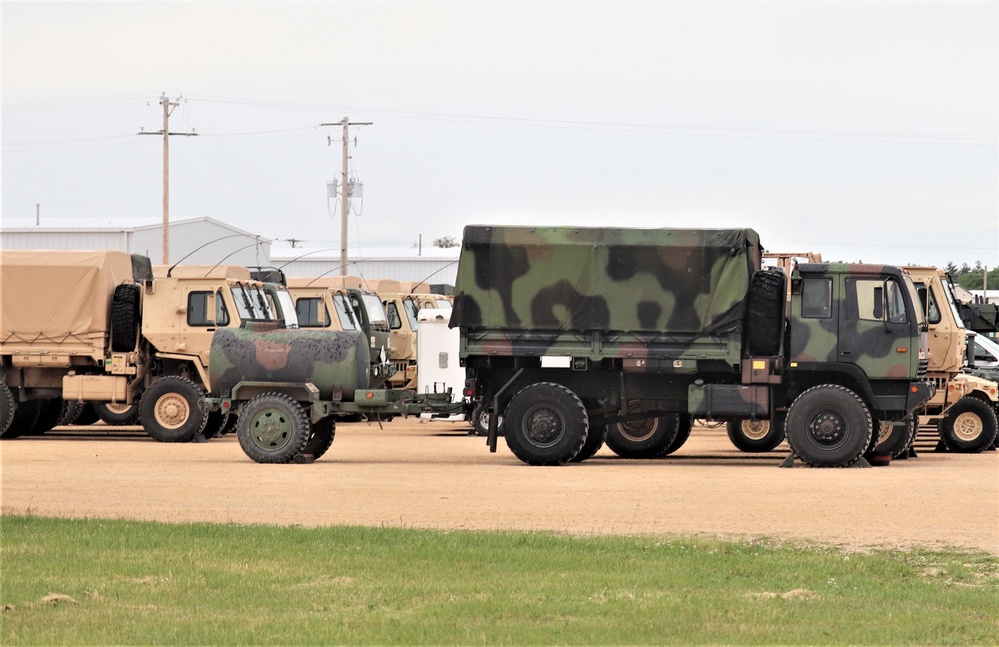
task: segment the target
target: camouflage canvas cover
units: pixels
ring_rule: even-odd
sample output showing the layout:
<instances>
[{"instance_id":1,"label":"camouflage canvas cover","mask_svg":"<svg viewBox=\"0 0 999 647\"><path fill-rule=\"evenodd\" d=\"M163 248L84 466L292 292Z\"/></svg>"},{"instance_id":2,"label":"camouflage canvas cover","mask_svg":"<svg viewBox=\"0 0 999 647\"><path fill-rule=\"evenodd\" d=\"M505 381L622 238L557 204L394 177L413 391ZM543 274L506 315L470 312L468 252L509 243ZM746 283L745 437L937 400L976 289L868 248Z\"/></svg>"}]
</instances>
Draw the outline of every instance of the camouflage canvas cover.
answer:
<instances>
[{"instance_id":1,"label":"camouflage canvas cover","mask_svg":"<svg viewBox=\"0 0 999 647\"><path fill-rule=\"evenodd\" d=\"M751 275L760 268L761 250L758 233L751 229L647 229L551 227L508 227L475 225L464 228L451 326L471 329L584 331L591 330L706 336L741 332Z\"/></svg>"},{"instance_id":2,"label":"camouflage canvas cover","mask_svg":"<svg viewBox=\"0 0 999 647\"><path fill-rule=\"evenodd\" d=\"M133 281L132 259L129 254L117 251L74 251L58 250L46 251L6 250L0 254L0 342L8 353L16 348L41 352L47 347L74 354L103 354L106 335L109 329L110 305L116 285Z\"/></svg>"}]
</instances>

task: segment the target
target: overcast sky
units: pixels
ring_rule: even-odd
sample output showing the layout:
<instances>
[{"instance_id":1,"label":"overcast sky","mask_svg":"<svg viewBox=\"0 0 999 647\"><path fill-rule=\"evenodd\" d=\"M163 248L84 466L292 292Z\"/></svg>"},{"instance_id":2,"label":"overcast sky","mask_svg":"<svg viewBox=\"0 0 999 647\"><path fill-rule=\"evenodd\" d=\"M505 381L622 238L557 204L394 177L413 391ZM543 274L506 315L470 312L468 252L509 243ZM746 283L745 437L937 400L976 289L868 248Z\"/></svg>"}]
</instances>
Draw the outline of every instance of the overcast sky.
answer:
<instances>
[{"instance_id":1,"label":"overcast sky","mask_svg":"<svg viewBox=\"0 0 999 647\"><path fill-rule=\"evenodd\" d=\"M373 122L350 129L350 174L365 185L349 221L349 244L408 247L444 236L459 238L465 224L520 224L645 227L753 227L771 251L817 251L828 260L999 266L999 2L917 2L276 2L2 2L2 213L5 224L35 217L38 204L43 226L162 217L162 137L136 135L162 129L161 95L182 100L169 119L171 132L198 132L198 137L170 137L170 218L211 217L272 239L298 239L309 247L340 247L339 208L327 195L327 182L341 174L342 128L319 125L338 121Z\"/></svg>"}]
</instances>

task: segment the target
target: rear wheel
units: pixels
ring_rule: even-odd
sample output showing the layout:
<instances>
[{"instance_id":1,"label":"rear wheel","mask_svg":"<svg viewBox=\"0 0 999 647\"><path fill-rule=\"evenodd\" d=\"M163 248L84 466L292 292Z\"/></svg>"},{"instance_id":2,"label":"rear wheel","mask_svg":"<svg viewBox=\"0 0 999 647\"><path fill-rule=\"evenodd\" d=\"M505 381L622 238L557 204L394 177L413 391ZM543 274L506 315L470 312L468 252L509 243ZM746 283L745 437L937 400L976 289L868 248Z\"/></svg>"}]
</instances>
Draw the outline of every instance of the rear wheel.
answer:
<instances>
[{"instance_id":1,"label":"rear wheel","mask_svg":"<svg viewBox=\"0 0 999 647\"><path fill-rule=\"evenodd\" d=\"M28 433L32 435L41 435L58 425L64 413L64 402L61 398L38 401L38 405L39 412L34 424Z\"/></svg>"},{"instance_id":2,"label":"rear wheel","mask_svg":"<svg viewBox=\"0 0 999 647\"><path fill-rule=\"evenodd\" d=\"M95 403L93 406L99 418L109 425L129 425L136 424L139 418L139 407L137 404L113 403Z\"/></svg>"},{"instance_id":3,"label":"rear wheel","mask_svg":"<svg viewBox=\"0 0 999 647\"><path fill-rule=\"evenodd\" d=\"M675 452L681 448L689 438L693 426L693 422L689 414L677 414L678 422L678 428L676 437L663 451L659 457L667 456Z\"/></svg>"},{"instance_id":4,"label":"rear wheel","mask_svg":"<svg viewBox=\"0 0 999 647\"><path fill-rule=\"evenodd\" d=\"M35 400L28 400L17 404L7 428L0 435L3 438L14 438L30 433L39 419L41 401Z\"/></svg>"},{"instance_id":5,"label":"rear wheel","mask_svg":"<svg viewBox=\"0 0 999 647\"><path fill-rule=\"evenodd\" d=\"M299 403L287 395L275 393L265 393L250 400L241 411L237 425L237 436L242 449L250 458L259 463L288 463L301 453L310 438L311 430L305 410Z\"/></svg>"},{"instance_id":6,"label":"rear wheel","mask_svg":"<svg viewBox=\"0 0 999 647\"><path fill-rule=\"evenodd\" d=\"M223 430L228 426L231 415L229 411L214 410L209 412L202 433L206 439L210 439L220 437L224 434Z\"/></svg>"},{"instance_id":7,"label":"rear wheel","mask_svg":"<svg viewBox=\"0 0 999 647\"><path fill-rule=\"evenodd\" d=\"M997 421L995 413L987 403L975 397L965 396L959 400L948 412L938 426L941 439L949 450L960 453L979 453L989 448L997 438Z\"/></svg>"},{"instance_id":8,"label":"rear wheel","mask_svg":"<svg viewBox=\"0 0 999 647\"><path fill-rule=\"evenodd\" d=\"M324 455L330 448L334 440L335 434L335 419L331 416L312 424L312 433L301 453L312 455L315 460Z\"/></svg>"},{"instance_id":9,"label":"rear wheel","mask_svg":"<svg viewBox=\"0 0 999 647\"><path fill-rule=\"evenodd\" d=\"M562 465L574 458L581 450L587 439L589 427L586 411L579 397L565 387L555 383L543 382L526 386L512 398L504 413L505 438L508 446L514 454L524 462L533 465Z\"/></svg>"},{"instance_id":10,"label":"rear wheel","mask_svg":"<svg viewBox=\"0 0 999 647\"><path fill-rule=\"evenodd\" d=\"M827 384L813 387L805 391L796 398L788 410L786 421L786 436L793 453L807 464L818 467L841 467L850 465L858 460L867 450L871 442L872 430L871 416L866 405L853 391L838 385Z\"/></svg>"},{"instance_id":11,"label":"rear wheel","mask_svg":"<svg viewBox=\"0 0 999 647\"><path fill-rule=\"evenodd\" d=\"M906 453L914 442L916 426L913 415L909 415L901 421L879 421L877 437L872 437L871 446L864 456L873 465L887 465L893 458L898 458Z\"/></svg>"},{"instance_id":12,"label":"rear wheel","mask_svg":"<svg viewBox=\"0 0 999 647\"><path fill-rule=\"evenodd\" d=\"M676 414L666 414L653 417L609 424L606 442L609 448L622 458L646 459L661 456L676 438L678 430L678 418ZM641 404L638 400L629 402L626 413L631 414L641 411Z\"/></svg>"},{"instance_id":13,"label":"rear wheel","mask_svg":"<svg viewBox=\"0 0 999 647\"><path fill-rule=\"evenodd\" d=\"M744 452L750 453L769 452L776 448L784 439L784 413L778 413L773 420L752 420L748 419L729 421L727 425L728 436L735 447Z\"/></svg>"},{"instance_id":14,"label":"rear wheel","mask_svg":"<svg viewBox=\"0 0 999 647\"><path fill-rule=\"evenodd\" d=\"M17 405L12 392L6 384L0 384L0 437L5 437L4 435L11 422L16 411Z\"/></svg>"},{"instance_id":15,"label":"rear wheel","mask_svg":"<svg viewBox=\"0 0 999 647\"><path fill-rule=\"evenodd\" d=\"M201 390L192 380L179 376L171 375L162 377L155 381L145 390L140 401L140 415L143 426L149 435L159 442L188 442L203 429L207 418L207 412L204 408L203 394Z\"/></svg>"}]
</instances>

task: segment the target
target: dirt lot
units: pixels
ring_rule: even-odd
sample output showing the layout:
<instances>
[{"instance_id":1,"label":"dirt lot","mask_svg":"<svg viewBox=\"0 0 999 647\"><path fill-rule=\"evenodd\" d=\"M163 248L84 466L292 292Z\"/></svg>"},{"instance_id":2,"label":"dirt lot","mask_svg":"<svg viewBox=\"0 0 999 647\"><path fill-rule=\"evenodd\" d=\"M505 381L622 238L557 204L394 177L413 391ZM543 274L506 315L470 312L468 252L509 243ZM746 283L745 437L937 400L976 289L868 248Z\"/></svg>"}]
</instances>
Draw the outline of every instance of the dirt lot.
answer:
<instances>
[{"instance_id":1,"label":"dirt lot","mask_svg":"<svg viewBox=\"0 0 999 647\"><path fill-rule=\"evenodd\" d=\"M412 419L384 425L340 424L330 453L311 465L259 465L246 458L233 435L203 443L172 445L153 442L138 428L61 428L40 437L5 440L0 445L2 512L53 516L304 525L350 524L450 529L541 529L579 534L694 534L727 538L767 537L837 545L849 548L926 546L980 549L999 555L999 454L959 455L920 451L919 458L870 469L779 469L787 445L762 456L741 453L731 445L723 429L697 427L682 450L667 459L651 461L621 460L605 448L586 463L557 468L528 467L514 458L501 438L497 453L490 454L482 438L466 436L467 428L460 423L420 423Z\"/></svg>"}]
</instances>

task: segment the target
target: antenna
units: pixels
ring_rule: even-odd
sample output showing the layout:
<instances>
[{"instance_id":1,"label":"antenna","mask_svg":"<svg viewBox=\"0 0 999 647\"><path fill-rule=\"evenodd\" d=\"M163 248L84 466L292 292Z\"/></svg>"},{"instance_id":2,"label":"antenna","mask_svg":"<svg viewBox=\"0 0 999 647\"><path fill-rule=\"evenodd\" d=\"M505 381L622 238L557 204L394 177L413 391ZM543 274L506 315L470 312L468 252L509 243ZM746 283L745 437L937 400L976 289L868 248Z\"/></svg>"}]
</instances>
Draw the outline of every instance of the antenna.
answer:
<instances>
[{"instance_id":1,"label":"antenna","mask_svg":"<svg viewBox=\"0 0 999 647\"><path fill-rule=\"evenodd\" d=\"M168 270L167 275L168 279L171 276L172 270L186 259L198 251L211 244L225 239L244 236L246 234L233 234L231 235L226 235L208 242L200 246L193 250L171 266Z\"/></svg>"},{"instance_id":2,"label":"antenna","mask_svg":"<svg viewBox=\"0 0 999 647\"><path fill-rule=\"evenodd\" d=\"M209 269L205 276L207 277L212 271L220 265L227 259L238 252L256 246L259 242L255 242L235 250L221 259L218 263L216 263L213 267Z\"/></svg>"},{"instance_id":3,"label":"antenna","mask_svg":"<svg viewBox=\"0 0 999 647\"><path fill-rule=\"evenodd\" d=\"M423 283L433 276L454 264L458 263L458 261L453 261L445 265L426 277L411 289L410 294L414 293L417 286L421 283Z\"/></svg>"}]
</instances>

